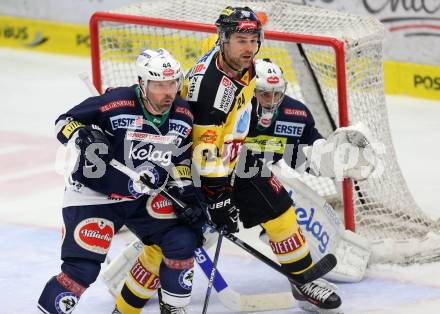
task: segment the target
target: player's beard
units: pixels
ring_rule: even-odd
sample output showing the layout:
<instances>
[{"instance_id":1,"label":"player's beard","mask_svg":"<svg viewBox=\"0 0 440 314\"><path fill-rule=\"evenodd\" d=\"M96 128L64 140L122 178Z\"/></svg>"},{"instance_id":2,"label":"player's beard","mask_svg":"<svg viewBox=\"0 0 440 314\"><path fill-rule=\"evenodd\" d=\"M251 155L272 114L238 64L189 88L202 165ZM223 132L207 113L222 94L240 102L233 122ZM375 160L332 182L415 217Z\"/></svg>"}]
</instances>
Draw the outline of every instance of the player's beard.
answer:
<instances>
[{"instance_id":1,"label":"player's beard","mask_svg":"<svg viewBox=\"0 0 440 314\"><path fill-rule=\"evenodd\" d=\"M164 113L169 110L171 106L174 99L173 97L168 96L164 96L159 102L158 104L155 104L157 110L161 112L162 113Z\"/></svg>"},{"instance_id":2,"label":"player's beard","mask_svg":"<svg viewBox=\"0 0 440 314\"><path fill-rule=\"evenodd\" d=\"M233 69L231 70L240 71L241 71L250 67L253 59L253 55L249 53L245 53L241 54L237 57L232 56L228 51L225 51L225 60L228 66L231 67L232 65ZM252 56L246 60L242 56L247 55Z\"/></svg>"},{"instance_id":3,"label":"player's beard","mask_svg":"<svg viewBox=\"0 0 440 314\"><path fill-rule=\"evenodd\" d=\"M148 110L148 105L152 108L148 111L153 111L149 113L151 113L154 115L160 114L159 115L163 114L169 110L172 105L173 100L174 102L174 97L168 96L164 96L164 97L157 102L157 103L153 101L149 98L147 96L146 100L148 103L147 108Z\"/></svg>"}]
</instances>

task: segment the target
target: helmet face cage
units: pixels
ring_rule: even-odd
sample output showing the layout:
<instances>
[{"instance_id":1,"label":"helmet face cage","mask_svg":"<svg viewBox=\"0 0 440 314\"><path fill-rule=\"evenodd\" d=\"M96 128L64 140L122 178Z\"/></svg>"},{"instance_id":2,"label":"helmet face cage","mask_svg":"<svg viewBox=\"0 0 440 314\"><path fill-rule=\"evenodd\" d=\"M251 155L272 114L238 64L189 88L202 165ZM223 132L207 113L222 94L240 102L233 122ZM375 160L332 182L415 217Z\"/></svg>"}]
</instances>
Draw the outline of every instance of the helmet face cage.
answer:
<instances>
[{"instance_id":1,"label":"helmet face cage","mask_svg":"<svg viewBox=\"0 0 440 314\"><path fill-rule=\"evenodd\" d=\"M257 59L255 64L256 72L256 82L255 93L272 93L272 100L269 107L262 107L262 111L270 111L274 112L279 106L284 98L287 86L287 82L284 77L284 76L280 67L273 63L268 59ZM276 95L280 95L279 96L275 98Z\"/></svg>"},{"instance_id":2,"label":"helmet face cage","mask_svg":"<svg viewBox=\"0 0 440 314\"><path fill-rule=\"evenodd\" d=\"M248 7L235 7L227 6L221 13L215 24L217 28L218 33L220 42L223 43L228 42L230 37L232 33L253 33L258 34L258 41L259 47L264 39L264 34L261 22L253 10Z\"/></svg>"},{"instance_id":3,"label":"helmet face cage","mask_svg":"<svg viewBox=\"0 0 440 314\"><path fill-rule=\"evenodd\" d=\"M157 50L145 50L137 58L135 65L138 78L142 79L144 92L146 93L149 80L150 81L164 81L177 80L177 88L176 93L182 85L183 79L183 73L179 62L172 56L171 56L167 50L161 48Z\"/></svg>"}]
</instances>

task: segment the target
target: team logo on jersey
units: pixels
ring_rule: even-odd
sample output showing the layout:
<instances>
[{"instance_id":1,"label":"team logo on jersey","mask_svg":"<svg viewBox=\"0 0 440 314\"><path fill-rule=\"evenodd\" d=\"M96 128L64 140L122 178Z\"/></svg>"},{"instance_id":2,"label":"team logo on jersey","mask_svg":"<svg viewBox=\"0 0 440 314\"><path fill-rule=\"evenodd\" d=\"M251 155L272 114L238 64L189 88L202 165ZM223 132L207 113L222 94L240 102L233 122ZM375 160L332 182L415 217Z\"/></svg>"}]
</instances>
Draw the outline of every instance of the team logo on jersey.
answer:
<instances>
[{"instance_id":1,"label":"team logo on jersey","mask_svg":"<svg viewBox=\"0 0 440 314\"><path fill-rule=\"evenodd\" d=\"M167 198L159 194L150 197L147 202L146 207L147 211L152 218L163 219L175 219L176 217L175 213L174 212L174 208L172 202Z\"/></svg>"},{"instance_id":2,"label":"team logo on jersey","mask_svg":"<svg viewBox=\"0 0 440 314\"><path fill-rule=\"evenodd\" d=\"M216 142L217 138L217 134L216 131L212 130L207 130L201 135L199 139L203 142L208 144L212 144Z\"/></svg>"},{"instance_id":3,"label":"team logo on jersey","mask_svg":"<svg viewBox=\"0 0 440 314\"><path fill-rule=\"evenodd\" d=\"M185 270L180 273L179 276L179 283L181 287L187 290L189 290L192 288L193 282L194 273L193 269L188 269L190 270Z\"/></svg>"},{"instance_id":4,"label":"team logo on jersey","mask_svg":"<svg viewBox=\"0 0 440 314\"><path fill-rule=\"evenodd\" d=\"M55 307L58 313L68 314L73 312L74 309L78 302L78 299L73 293L69 292L65 292L58 294L55 300Z\"/></svg>"},{"instance_id":5,"label":"team logo on jersey","mask_svg":"<svg viewBox=\"0 0 440 314\"><path fill-rule=\"evenodd\" d=\"M114 227L113 222L103 218L91 217L93 218L88 218L80 222L76 227L74 231L74 238L76 243L81 247L89 251L100 254L105 254L109 251L110 244L114 234Z\"/></svg>"},{"instance_id":6,"label":"team logo on jersey","mask_svg":"<svg viewBox=\"0 0 440 314\"><path fill-rule=\"evenodd\" d=\"M100 107L100 111L103 112L107 112L116 109L126 107L135 107L135 101L133 100L117 100L106 104Z\"/></svg>"},{"instance_id":7,"label":"team logo on jersey","mask_svg":"<svg viewBox=\"0 0 440 314\"><path fill-rule=\"evenodd\" d=\"M214 102L214 108L215 108L227 114L232 106L234 101L235 95L237 88L234 84L228 77L224 76L223 77L219 86Z\"/></svg>"},{"instance_id":8,"label":"team logo on jersey","mask_svg":"<svg viewBox=\"0 0 440 314\"><path fill-rule=\"evenodd\" d=\"M159 174L157 170L152 166L141 166L136 169L136 172L140 175L146 175L150 180L151 184L155 186L159 181ZM144 194L142 190L143 186L143 185L130 179L128 182L128 189L131 194L136 198L137 198Z\"/></svg>"},{"instance_id":9,"label":"team logo on jersey","mask_svg":"<svg viewBox=\"0 0 440 314\"><path fill-rule=\"evenodd\" d=\"M195 76L193 76L189 81L187 97L188 102L189 101L197 101L199 93L201 83L203 76L199 75Z\"/></svg>"},{"instance_id":10,"label":"team logo on jersey","mask_svg":"<svg viewBox=\"0 0 440 314\"><path fill-rule=\"evenodd\" d=\"M143 124L143 120L142 116L137 115L133 115L121 114L123 115L118 115L110 118L110 122L113 130L120 129L142 129Z\"/></svg>"},{"instance_id":11,"label":"team logo on jersey","mask_svg":"<svg viewBox=\"0 0 440 314\"><path fill-rule=\"evenodd\" d=\"M301 123L297 123L281 121L277 121L275 125L274 134L279 135L281 135L293 137L300 137L302 134L304 130L305 124Z\"/></svg>"}]
</instances>

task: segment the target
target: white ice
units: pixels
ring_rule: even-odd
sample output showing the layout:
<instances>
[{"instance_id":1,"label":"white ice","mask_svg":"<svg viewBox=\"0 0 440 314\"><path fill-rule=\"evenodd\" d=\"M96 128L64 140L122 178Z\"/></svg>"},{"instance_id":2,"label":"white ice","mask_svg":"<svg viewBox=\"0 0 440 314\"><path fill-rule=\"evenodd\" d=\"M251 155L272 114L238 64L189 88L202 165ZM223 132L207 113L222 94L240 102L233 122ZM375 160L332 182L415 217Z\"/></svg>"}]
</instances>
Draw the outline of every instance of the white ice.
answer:
<instances>
[{"instance_id":1,"label":"white ice","mask_svg":"<svg viewBox=\"0 0 440 314\"><path fill-rule=\"evenodd\" d=\"M89 92L77 75L81 72L90 72L90 63L88 59L31 53L16 50L0 49L0 93L1 97L0 136L0 313L37 313L36 302L45 283L50 277L59 272L59 253L61 219L60 210L63 187L63 177L55 172L55 163L58 146L53 131L53 123L58 115L89 96ZM440 101L429 101L405 97L387 97L390 124L399 162L410 189L418 203L429 216L437 219L440 215L438 196L440 192L438 157L440 134ZM368 269L365 279L361 283L339 285L345 313L440 313L440 263L404 267L393 265L377 265ZM289 290L288 284L276 273L244 253L232 248L229 243L225 243L220 260L220 271L234 289L242 293L264 293ZM99 279L83 296L75 313L110 313L113 308L113 300ZM200 313L207 284L200 271L196 271L191 313ZM231 313L219 301L213 292L208 313ZM125 243L116 239L109 256L115 256ZM158 313L157 301L153 300L145 309L144 313ZM298 309L271 313L299 313ZM253 244L266 250L259 242L254 240Z\"/></svg>"}]
</instances>

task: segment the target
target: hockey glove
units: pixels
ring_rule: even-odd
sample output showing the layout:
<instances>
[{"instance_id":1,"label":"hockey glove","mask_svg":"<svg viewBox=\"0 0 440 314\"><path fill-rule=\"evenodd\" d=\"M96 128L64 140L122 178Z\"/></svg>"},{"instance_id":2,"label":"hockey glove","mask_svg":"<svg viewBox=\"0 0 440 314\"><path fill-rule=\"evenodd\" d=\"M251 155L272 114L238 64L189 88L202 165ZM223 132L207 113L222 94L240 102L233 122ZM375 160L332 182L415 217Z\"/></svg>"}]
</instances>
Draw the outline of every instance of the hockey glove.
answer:
<instances>
[{"instance_id":1,"label":"hockey glove","mask_svg":"<svg viewBox=\"0 0 440 314\"><path fill-rule=\"evenodd\" d=\"M99 127L94 125L89 125L80 128L77 132L77 136L75 140L75 145L81 150L81 155L86 157L87 161L93 164L98 164L97 159L98 158L102 160L107 164L112 160L114 153L110 143L105 135Z\"/></svg>"},{"instance_id":2,"label":"hockey glove","mask_svg":"<svg viewBox=\"0 0 440 314\"><path fill-rule=\"evenodd\" d=\"M197 247L201 247L205 241L203 234L202 226L206 223L207 219L206 215L207 211L207 205L201 192L193 186L192 182L187 185L182 187L176 186L168 186L168 192L177 199L185 203L187 205L183 208L174 203L174 211L178 219L186 223L194 230L196 237L196 243Z\"/></svg>"},{"instance_id":3,"label":"hockey glove","mask_svg":"<svg viewBox=\"0 0 440 314\"><path fill-rule=\"evenodd\" d=\"M177 199L180 200L186 204L185 208L175 205L174 210L177 217L181 220L190 225L195 225L200 226L205 223L206 219L206 214L205 216L207 205L203 199L201 193L191 184L182 187L174 186L168 187L168 192Z\"/></svg>"},{"instance_id":4,"label":"hockey glove","mask_svg":"<svg viewBox=\"0 0 440 314\"><path fill-rule=\"evenodd\" d=\"M233 192L232 188L228 186L229 187L204 187L207 197L209 213L213 222L219 227L223 226L226 233L233 233L238 232L238 224L239 212L233 200Z\"/></svg>"}]
</instances>

